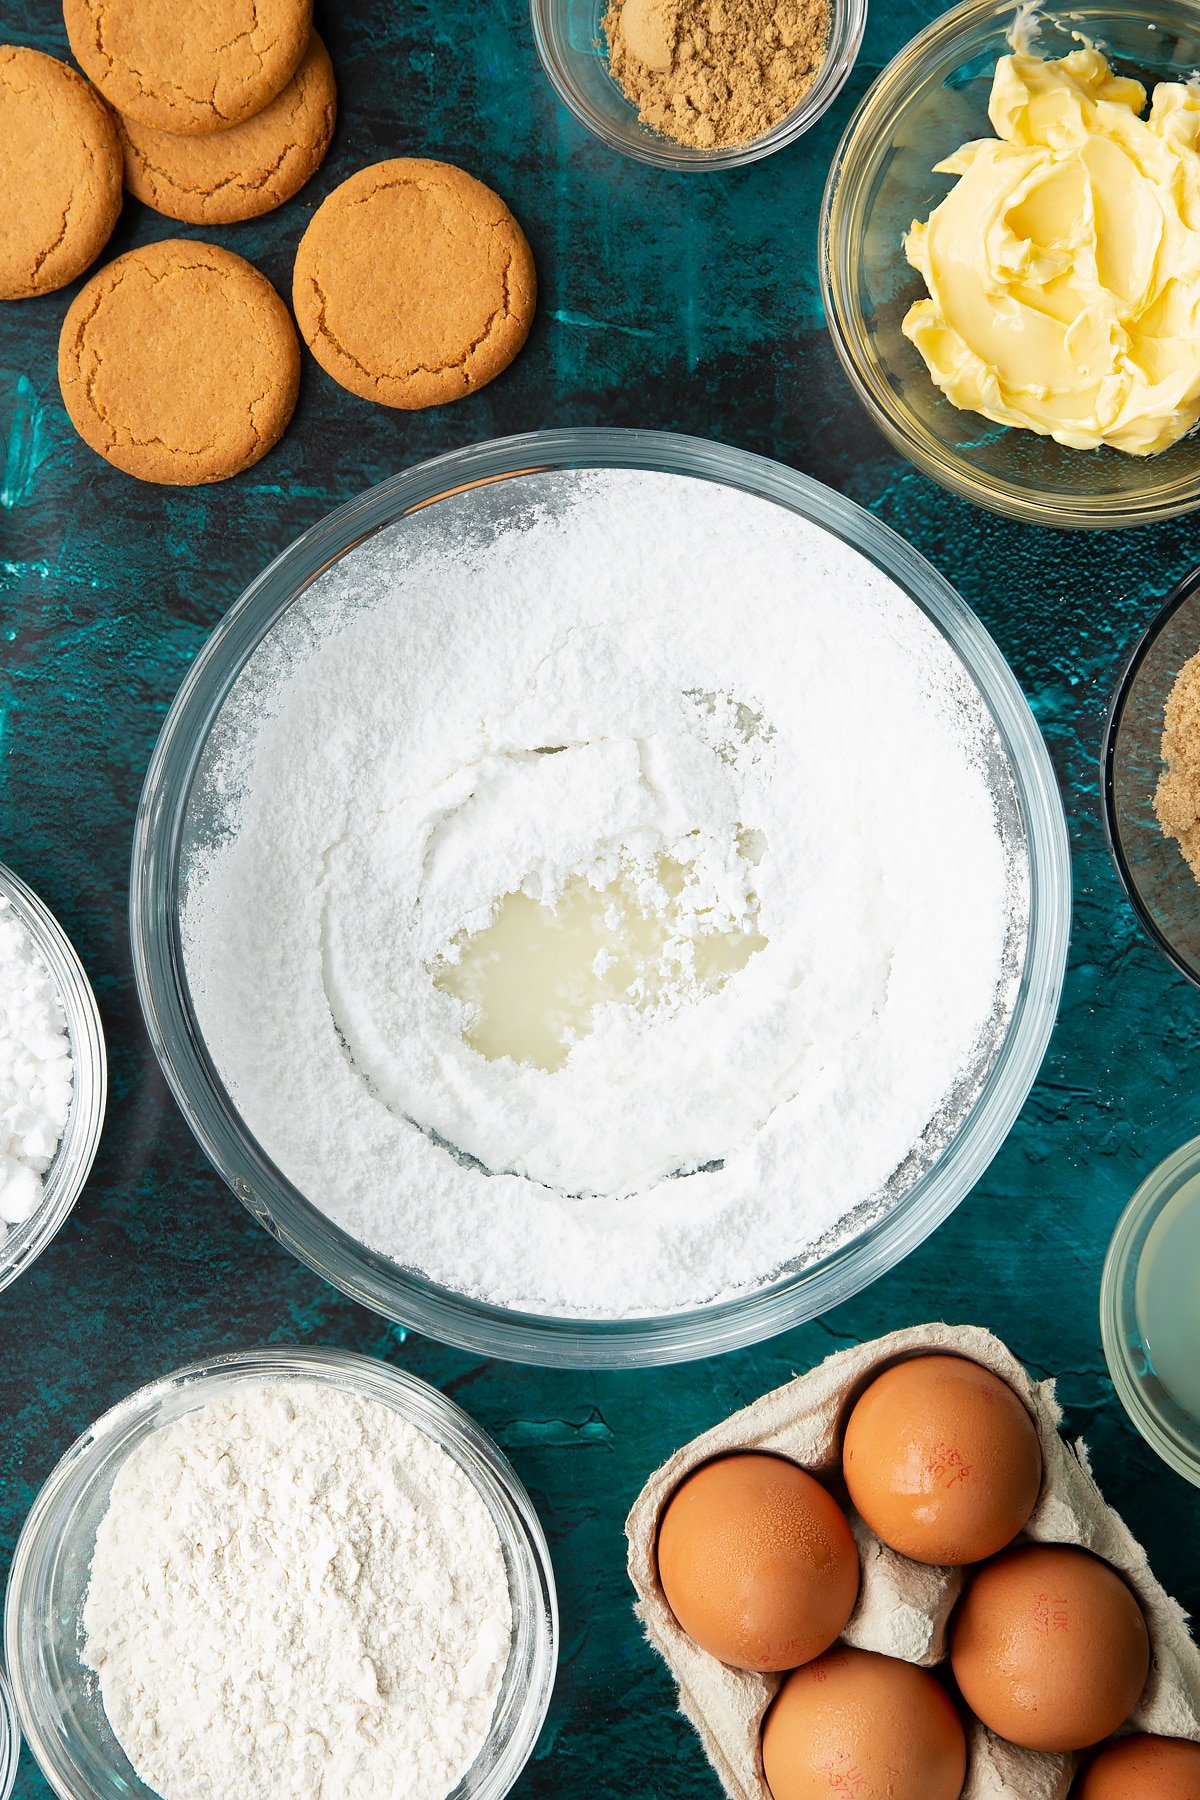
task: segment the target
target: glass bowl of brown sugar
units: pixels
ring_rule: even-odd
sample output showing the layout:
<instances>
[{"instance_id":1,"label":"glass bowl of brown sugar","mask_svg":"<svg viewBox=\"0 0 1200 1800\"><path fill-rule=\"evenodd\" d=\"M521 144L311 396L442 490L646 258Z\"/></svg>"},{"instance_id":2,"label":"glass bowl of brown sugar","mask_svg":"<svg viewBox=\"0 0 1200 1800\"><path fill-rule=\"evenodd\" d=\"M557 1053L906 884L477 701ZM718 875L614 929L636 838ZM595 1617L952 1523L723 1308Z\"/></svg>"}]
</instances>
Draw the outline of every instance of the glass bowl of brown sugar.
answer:
<instances>
[{"instance_id":1,"label":"glass bowl of brown sugar","mask_svg":"<svg viewBox=\"0 0 1200 1800\"><path fill-rule=\"evenodd\" d=\"M1103 778L1106 830L1116 869L1134 911L1147 934L1181 974L1200 986L1200 572L1197 568L1175 589L1134 648L1112 704L1106 738Z\"/></svg>"},{"instance_id":2,"label":"glass bowl of brown sugar","mask_svg":"<svg viewBox=\"0 0 1200 1800\"><path fill-rule=\"evenodd\" d=\"M575 117L610 147L645 163L669 170L709 171L744 166L790 144L812 127L837 98L855 65L866 22L867 0L791 0L776 63L766 43L746 39L745 8L737 9L741 25L726 11L722 33L713 32L711 0L682 0L678 15L661 0L531 0L533 34L542 63L561 100ZM776 10L763 4L765 22Z\"/></svg>"}]
</instances>

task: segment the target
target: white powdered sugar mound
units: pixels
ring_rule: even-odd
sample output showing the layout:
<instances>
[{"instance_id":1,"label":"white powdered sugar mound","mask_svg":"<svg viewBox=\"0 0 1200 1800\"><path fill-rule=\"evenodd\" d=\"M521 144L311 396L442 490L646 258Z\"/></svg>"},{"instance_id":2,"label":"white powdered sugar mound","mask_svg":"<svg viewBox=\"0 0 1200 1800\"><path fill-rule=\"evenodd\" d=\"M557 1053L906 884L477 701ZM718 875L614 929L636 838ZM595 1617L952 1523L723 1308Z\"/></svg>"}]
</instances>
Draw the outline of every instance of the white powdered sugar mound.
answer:
<instances>
[{"instance_id":1,"label":"white powdered sugar mound","mask_svg":"<svg viewBox=\"0 0 1200 1800\"><path fill-rule=\"evenodd\" d=\"M503 1553L493 1520L465 1474L441 1447L381 1402L297 1379L241 1388L149 1433L119 1471L97 1537L83 1619L85 1665L97 1671L107 1718L139 1777L166 1800L410 1800L445 1800L486 1741L509 1654L513 1618Z\"/></svg>"},{"instance_id":2,"label":"white powdered sugar mound","mask_svg":"<svg viewBox=\"0 0 1200 1800\"><path fill-rule=\"evenodd\" d=\"M239 677L211 739L195 795L182 924L186 974L201 1029L220 1075L259 1145L310 1200L370 1246L456 1290L540 1312L611 1317L671 1311L762 1283L889 1199L888 1181L928 1163L964 1115L1010 1018L1024 948L1028 870L1007 763L979 692L938 630L891 580L835 536L777 506L730 489L676 476L596 471L521 479L522 512L502 485L441 501L353 551L320 577ZM483 1055L469 1042L470 1009L433 979L515 890L551 905L573 878L604 886L618 867L651 870L662 856L691 869L681 933L713 920L767 942L713 992L674 988L661 1005L600 1004L556 1071Z\"/></svg>"}]
</instances>

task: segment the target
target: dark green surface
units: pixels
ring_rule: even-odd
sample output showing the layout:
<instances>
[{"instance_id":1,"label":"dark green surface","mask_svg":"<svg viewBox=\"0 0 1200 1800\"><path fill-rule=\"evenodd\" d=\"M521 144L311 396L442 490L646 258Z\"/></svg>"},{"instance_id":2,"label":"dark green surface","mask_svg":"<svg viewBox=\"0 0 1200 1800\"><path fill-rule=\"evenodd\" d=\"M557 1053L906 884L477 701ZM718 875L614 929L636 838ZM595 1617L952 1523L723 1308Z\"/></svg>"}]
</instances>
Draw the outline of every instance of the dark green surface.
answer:
<instances>
[{"instance_id":1,"label":"dark green surface","mask_svg":"<svg viewBox=\"0 0 1200 1800\"><path fill-rule=\"evenodd\" d=\"M1143 1173L1195 1130L1199 998L1139 936L1108 862L1097 810L1097 757L1105 707L1127 647L1199 549L1193 523L1089 538L1032 531L985 515L942 493L892 455L861 416L823 332L814 260L822 179L840 131L875 71L938 9L927 0L878 0L856 76L830 117L794 148L734 175L668 177L610 155L559 108L536 60L521 0L346 1L320 17L340 81L341 117L331 157L301 197L264 221L200 234L128 204L111 250L171 235L208 235L254 259L286 293L294 247L315 204L350 171L388 154L423 153L459 161L500 189L525 225L539 264L542 309L527 349L509 374L478 396L425 415L394 414L350 398L307 361L299 410L280 448L249 474L210 490L146 488L115 472L76 441L58 400L54 347L70 291L0 308L0 855L46 898L75 940L97 990L112 1050L109 1122L92 1181L56 1243L0 1303L0 1571L38 1486L76 1433L133 1386L199 1355L262 1342L334 1343L389 1357L451 1391L501 1444L530 1489L552 1542L562 1609L562 1665L551 1715L520 1795L717 1795L717 1785L630 1613L621 1523L644 1475L682 1441L840 1345L929 1317L993 1327L1037 1375L1057 1374L1071 1432L1086 1433L1100 1483L1148 1547L1157 1573L1186 1606L1200 1601L1196 1492L1158 1463L1122 1417L1103 1367L1097 1320L1099 1270L1112 1224ZM846 491L917 543L976 607L1011 660L1049 740L1071 818L1078 914L1062 1018L1040 1079L1009 1142L975 1193L921 1251L853 1303L768 1345L708 1363L629 1376L547 1373L478 1361L393 1329L347 1303L268 1240L208 1169L168 1096L144 1039L131 979L125 910L131 826L143 771L168 702L208 631L263 563L333 506L422 456L514 430L590 422L681 429L771 454ZM9 0L0 36L64 55L62 23L50 0ZM24 1800L48 1793L26 1757L16 1792Z\"/></svg>"}]
</instances>

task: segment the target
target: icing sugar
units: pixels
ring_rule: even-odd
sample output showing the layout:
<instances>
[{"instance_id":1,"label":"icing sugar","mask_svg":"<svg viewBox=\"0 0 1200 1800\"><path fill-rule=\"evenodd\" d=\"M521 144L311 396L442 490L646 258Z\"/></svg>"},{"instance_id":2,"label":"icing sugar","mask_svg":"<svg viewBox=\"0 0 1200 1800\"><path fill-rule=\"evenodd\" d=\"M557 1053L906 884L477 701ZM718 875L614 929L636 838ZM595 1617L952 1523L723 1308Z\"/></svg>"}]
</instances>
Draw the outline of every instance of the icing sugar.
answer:
<instances>
[{"instance_id":1,"label":"icing sugar","mask_svg":"<svg viewBox=\"0 0 1200 1800\"><path fill-rule=\"evenodd\" d=\"M458 1290L538 1311L610 1316L669 1311L762 1282L891 1198L888 1181L928 1160L961 1118L1009 1018L1023 947L1026 866L1006 763L980 694L938 630L891 580L842 541L777 505L679 476L593 471L528 477L444 500L361 545L324 573L250 661L213 732L193 802L182 928L187 979L207 1046L250 1131L307 1197L372 1247ZM483 1055L471 1043L472 1011L443 973L513 891L552 905L570 883L602 884L666 856L689 870L683 936L711 917L766 941L722 982L648 1006L601 1001L556 1070Z\"/></svg>"}]
</instances>

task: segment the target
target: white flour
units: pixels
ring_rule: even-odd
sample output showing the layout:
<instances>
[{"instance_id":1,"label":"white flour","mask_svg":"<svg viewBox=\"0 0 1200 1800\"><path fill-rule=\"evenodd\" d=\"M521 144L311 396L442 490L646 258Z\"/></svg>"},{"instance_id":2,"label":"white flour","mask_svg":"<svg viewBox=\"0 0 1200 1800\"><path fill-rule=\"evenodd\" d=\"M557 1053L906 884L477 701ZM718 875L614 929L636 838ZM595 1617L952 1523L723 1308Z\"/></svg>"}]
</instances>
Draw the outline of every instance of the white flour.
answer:
<instances>
[{"instance_id":1,"label":"white flour","mask_svg":"<svg viewBox=\"0 0 1200 1800\"><path fill-rule=\"evenodd\" d=\"M72 1093L73 1065L63 1004L26 926L6 896L0 895L0 1242L9 1228L30 1218L42 1198L43 1178L52 1162L67 1123Z\"/></svg>"},{"instance_id":2,"label":"white flour","mask_svg":"<svg viewBox=\"0 0 1200 1800\"><path fill-rule=\"evenodd\" d=\"M186 971L207 1045L251 1132L306 1196L370 1245L456 1289L540 1311L617 1316L689 1306L772 1276L861 1208L885 1204L888 1179L915 1151L926 1159L958 1121L1008 1017L1024 945L1026 862L1018 827L1000 826L993 789L1012 814L1011 780L979 694L940 634L895 585L841 541L767 502L680 477L594 472L524 479L525 512L499 532L486 522L513 494L489 488L442 503L354 551L318 581L241 677L212 741L192 819L201 844L188 869L183 931ZM431 976L516 888L552 903L573 875L604 886L622 858L648 869L663 854L695 868L689 919L707 912L768 941L720 990L653 1008L600 1005L559 1071L485 1058L464 1038L469 1012Z\"/></svg>"},{"instance_id":3,"label":"white flour","mask_svg":"<svg viewBox=\"0 0 1200 1800\"><path fill-rule=\"evenodd\" d=\"M384 1404L299 1379L240 1389L155 1431L133 1452L118 1476L97 1538L83 1620L85 1664L98 1671L104 1710L141 1780L169 1800L440 1800L455 1787L486 1741L509 1652L512 1620L503 1552L491 1516L466 1476L441 1448Z\"/></svg>"}]
</instances>

